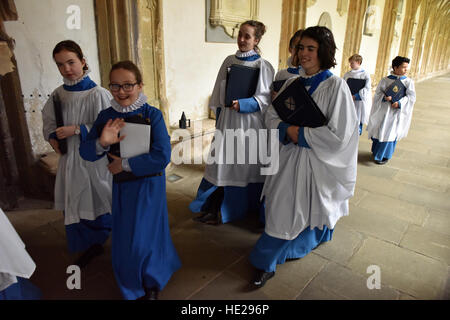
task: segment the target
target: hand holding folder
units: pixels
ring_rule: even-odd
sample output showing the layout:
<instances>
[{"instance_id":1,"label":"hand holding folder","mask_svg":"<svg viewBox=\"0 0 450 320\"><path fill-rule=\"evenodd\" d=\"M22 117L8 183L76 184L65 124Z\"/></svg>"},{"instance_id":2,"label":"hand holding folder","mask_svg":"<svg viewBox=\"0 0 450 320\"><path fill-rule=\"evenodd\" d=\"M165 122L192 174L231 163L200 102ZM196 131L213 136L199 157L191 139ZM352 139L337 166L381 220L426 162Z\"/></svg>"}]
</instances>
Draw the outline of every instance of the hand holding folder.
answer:
<instances>
[{"instance_id":1,"label":"hand holding folder","mask_svg":"<svg viewBox=\"0 0 450 320\"><path fill-rule=\"evenodd\" d=\"M150 152L151 140L151 132L150 119L145 119L140 115L136 115L120 120L124 123L119 129L115 128L115 143L110 145L110 150L108 154L108 159L110 163L117 161L117 157L122 158L129 158ZM123 171L113 175L113 181L117 183L120 182L132 181L146 177L148 176L136 176L131 172ZM98 127L99 134L101 135L106 125Z\"/></svg>"},{"instance_id":2,"label":"hand holding folder","mask_svg":"<svg viewBox=\"0 0 450 320\"><path fill-rule=\"evenodd\" d=\"M326 124L327 120L317 105L301 82L299 77L286 88L278 95L272 103L279 116L284 122L301 127L309 127L313 128L322 126Z\"/></svg>"},{"instance_id":3,"label":"hand holding folder","mask_svg":"<svg viewBox=\"0 0 450 320\"><path fill-rule=\"evenodd\" d=\"M386 89L385 96L387 97L391 97L390 103L393 104L398 101L405 96L406 96L406 88L402 82L401 80L397 79Z\"/></svg>"},{"instance_id":4,"label":"hand holding folder","mask_svg":"<svg viewBox=\"0 0 450 320\"><path fill-rule=\"evenodd\" d=\"M237 65L233 64L229 69L227 76L226 84L225 107L231 107L233 100L248 98L252 97L255 93L257 86L259 77L259 73L260 69L241 65Z\"/></svg>"}]
</instances>

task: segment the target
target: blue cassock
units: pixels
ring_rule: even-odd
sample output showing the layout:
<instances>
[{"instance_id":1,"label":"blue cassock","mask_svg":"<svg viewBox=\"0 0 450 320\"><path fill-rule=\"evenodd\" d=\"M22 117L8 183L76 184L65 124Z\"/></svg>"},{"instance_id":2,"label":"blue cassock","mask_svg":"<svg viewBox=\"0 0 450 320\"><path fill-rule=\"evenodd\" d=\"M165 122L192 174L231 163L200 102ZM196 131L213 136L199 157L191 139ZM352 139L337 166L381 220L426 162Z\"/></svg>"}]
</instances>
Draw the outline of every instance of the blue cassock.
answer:
<instances>
[{"instance_id":1,"label":"blue cassock","mask_svg":"<svg viewBox=\"0 0 450 320\"><path fill-rule=\"evenodd\" d=\"M164 171L170 160L171 152L170 139L161 112L157 109L145 103L141 108L127 113L119 113L111 107L101 112L88 135L87 139L80 146L80 154L85 160L94 161L105 155L96 155L97 127L104 125L109 119L124 118L140 114L145 119L149 118L151 127L151 149L149 153L129 158L128 161L134 175L143 176L162 173L162 175L147 177L132 181L113 183L112 228L112 265L120 289L125 299L136 299L145 295L144 288L156 287L162 290L174 272L181 267L181 263L170 236L166 195L166 184Z\"/></svg>"},{"instance_id":2,"label":"blue cassock","mask_svg":"<svg viewBox=\"0 0 450 320\"><path fill-rule=\"evenodd\" d=\"M40 300L42 297L42 293L39 288L32 284L28 279L17 277L17 282L11 285L5 289L0 292L0 301L3 300Z\"/></svg>"}]
</instances>

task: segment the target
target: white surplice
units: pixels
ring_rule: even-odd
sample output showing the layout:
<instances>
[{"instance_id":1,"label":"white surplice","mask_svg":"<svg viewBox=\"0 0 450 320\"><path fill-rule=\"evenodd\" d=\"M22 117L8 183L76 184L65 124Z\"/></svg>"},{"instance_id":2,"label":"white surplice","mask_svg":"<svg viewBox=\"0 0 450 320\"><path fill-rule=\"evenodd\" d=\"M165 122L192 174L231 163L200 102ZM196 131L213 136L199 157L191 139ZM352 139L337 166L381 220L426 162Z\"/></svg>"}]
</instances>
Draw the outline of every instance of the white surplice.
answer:
<instances>
[{"instance_id":1,"label":"white surplice","mask_svg":"<svg viewBox=\"0 0 450 320\"><path fill-rule=\"evenodd\" d=\"M241 138L248 129L255 129L257 136L259 129L265 129L263 115L271 102L270 87L272 83L274 75L274 70L271 64L262 58L252 61L244 61L237 58L236 55L230 55L224 61L219 71L210 101L209 106L215 113L217 108L221 109L217 123L216 133L212 143L216 148L210 151L210 156L205 171L205 179L217 186L235 186L244 187L251 183L259 183L264 182L265 176L260 173L261 163L251 164L247 160L245 164L237 164L237 152L235 147L234 164L227 164L211 163L213 158L226 160L226 153L225 153L227 141L225 134L225 129L242 129L242 134L237 133ZM255 93L253 97L258 103L260 110L256 112L248 113L241 113L229 108L225 108L225 97L227 70L232 64L242 65L260 69L258 84ZM250 158L248 146L245 150L239 150L245 154L245 160ZM211 157L212 152L215 157ZM220 136L217 131L220 131Z\"/></svg>"},{"instance_id":2,"label":"white surplice","mask_svg":"<svg viewBox=\"0 0 450 320\"><path fill-rule=\"evenodd\" d=\"M406 88L406 94L400 101L401 108L392 108L390 102L386 101L382 101L386 90L395 80L388 77L385 77L379 82L373 99L373 103L368 125L367 128L369 138L373 137L377 139L381 142L391 142L406 137L411 123L414 104L416 99L415 89L413 80L407 77L401 80ZM401 78L399 76L391 75L397 78Z\"/></svg>"},{"instance_id":3,"label":"white surplice","mask_svg":"<svg viewBox=\"0 0 450 320\"><path fill-rule=\"evenodd\" d=\"M344 80L351 78L358 79L362 79L366 80L365 86L359 91L359 95L362 100L354 100L354 102L359 122L367 125L371 109L372 102L372 98L371 79L369 73L362 69L354 70L353 69L344 74Z\"/></svg>"},{"instance_id":4,"label":"white surplice","mask_svg":"<svg viewBox=\"0 0 450 320\"><path fill-rule=\"evenodd\" d=\"M76 135L67 138L67 154L60 156L55 183L55 210L65 210L65 224L79 223L80 219L94 220L100 215L111 212L112 194L112 176L107 167L108 161L105 157L95 162L89 162L82 159L79 154L80 136ZM63 117L64 125L84 125L89 132L99 112L111 106L112 96L107 90L99 86L83 91L67 91L61 85L53 92L42 110L44 139L48 141L49 135L56 130L56 124L53 106L53 96L57 93L60 99L63 110Z\"/></svg>"},{"instance_id":5,"label":"white surplice","mask_svg":"<svg viewBox=\"0 0 450 320\"><path fill-rule=\"evenodd\" d=\"M307 227L321 229L325 225L332 230L340 217L348 215L348 201L353 196L356 179L358 143L358 121L350 91L346 83L342 78L333 75L320 83L316 90L312 93L312 97L328 120L327 125L316 128L304 128L304 137L311 149L305 148L292 143L285 145L280 144L279 169L277 173L266 177L263 192L265 198L266 220L265 232L272 237L288 240L294 239ZM265 122L268 128L276 129L281 121L272 104L266 113ZM284 85L281 92L296 78L290 78ZM304 71L300 70L300 75L306 77Z\"/></svg>"},{"instance_id":6,"label":"white surplice","mask_svg":"<svg viewBox=\"0 0 450 320\"><path fill-rule=\"evenodd\" d=\"M35 270L36 266L34 262L27 252L24 244L2 209L0 207L0 291L2 291L11 285L17 282L17 277L30 278Z\"/></svg>"}]
</instances>

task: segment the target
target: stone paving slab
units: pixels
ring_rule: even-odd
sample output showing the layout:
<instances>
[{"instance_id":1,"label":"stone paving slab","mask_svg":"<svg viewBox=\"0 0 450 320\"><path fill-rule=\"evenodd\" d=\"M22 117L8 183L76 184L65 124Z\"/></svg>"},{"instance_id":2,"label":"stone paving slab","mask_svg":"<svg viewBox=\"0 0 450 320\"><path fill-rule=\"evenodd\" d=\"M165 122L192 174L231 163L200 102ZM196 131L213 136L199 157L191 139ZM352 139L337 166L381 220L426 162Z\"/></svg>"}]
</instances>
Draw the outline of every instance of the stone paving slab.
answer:
<instances>
[{"instance_id":1,"label":"stone paving slab","mask_svg":"<svg viewBox=\"0 0 450 320\"><path fill-rule=\"evenodd\" d=\"M435 210L430 210L429 216L424 225L425 228L438 232L443 234L450 235L450 213L448 212L441 211Z\"/></svg>"},{"instance_id":2,"label":"stone paving slab","mask_svg":"<svg viewBox=\"0 0 450 320\"><path fill-rule=\"evenodd\" d=\"M400 246L422 254L427 256L444 262L448 265L450 265L450 235L437 232L420 226L410 225L405 235L400 244Z\"/></svg>"},{"instance_id":3,"label":"stone paving slab","mask_svg":"<svg viewBox=\"0 0 450 320\"><path fill-rule=\"evenodd\" d=\"M313 251L316 254L327 259L339 263L345 266L354 254L359 248L362 244L365 237L362 233L354 230L348 227L345 223L345 220L349 217L344 217L337 223L333 233L332 241L327 242L322 244Z\"/></svg>"},{"instance_id":4,"label":"stone paving slab","mask_svg":"<svg viewBox=\"0 0 450 320\"><path fill-rule=\"evenodd\" d=\"M172 234L172 239L182 262L182 268L175 273L162 293L161 298L174 299L185 299L194 293L199 288L204 286L214 278L227 267L238 260L240 256L234 252L231 248L223 245L219 245L213 242L198 230L186 228L184 231Z\"/></svg>"},{"instance_id":5,"label":"stone paving slab","mask_svg":"<svg viewBox=\"0 0 450 320\"><path fill-rule=\"evenodd\" d=\"M368 278L371 276L371 273L364 276L356 274L349 269L335 263L330 262L308 285L297 299L314 300L364 300L395 300L399 298L399 292L385 285L380 285L379 289L375 288L369 289L367 285Z\"/></svg>"},{"instance_id":6,"label":"stone paving slab","mask_svg":"<svg viewBox=\"0 0 450 320\"><path fill-rule=\"evenodd\" d=\"M353 230L358 232L391 242L396 244L400 243L403 236L407 229L409 223L396 217L375 213L366 209L350 205L350 215L345 217L341 218L340 223Z\"/></svg>"},{"instance_id":7,"label":"stone paving slab","mask_svg":"<svg viewBox=\"0 0 450 320\"><path fill-rule=\"evenodd\" d=\"M279 299L288 300L295 299L299 294L307 285L320 271L327 263L327 260L313 253L300 259L286 262L282 265L277 265L275 276L271 279L267 281L266 285L257 291L261 291L271 299ZM251 265L247 257L246 257L231 267L228 271L241 278L244 282L248 284L254 276L254 269Z\"/></svg>"},{"instance_id":8,"label":"stone paving slab","mask_svg":"<svg viewBox=\"0 0 450 320\"><path fill-rule=\"evenodd\" d=\"M368 237L360 249L349 262L348 267L361 275L365 275L369 266L376 265L380 267L381 273L381 283L401 291L418 299L439 299L443 290L447 276L447 265L442 262L412 251L381 240Z\"/></svg>"},{"instance_id":9,"label":"stone paving slab","mask_svg":"<svg viewBox=\"0 0 450 320\"><path fill-rule=\"evenodd\" d=\"M428 209L424 206L412 204L412 203L385 195L380 195L372 193L369 193L365 198L361 200L357 206L359 208L365 209L377 215L381 214L388 220L393 217L418 225L423 225L428 216Z\"/></svg>"}]
</instances>

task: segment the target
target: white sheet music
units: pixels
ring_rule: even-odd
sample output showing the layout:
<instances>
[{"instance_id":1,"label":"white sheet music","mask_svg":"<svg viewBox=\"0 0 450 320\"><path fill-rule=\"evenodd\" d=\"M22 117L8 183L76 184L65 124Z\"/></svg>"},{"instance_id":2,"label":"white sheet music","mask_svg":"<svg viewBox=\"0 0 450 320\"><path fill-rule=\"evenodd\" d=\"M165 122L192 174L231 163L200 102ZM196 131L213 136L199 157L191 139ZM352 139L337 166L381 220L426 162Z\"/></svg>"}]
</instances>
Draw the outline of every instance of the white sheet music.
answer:
<instances>
[{"instance_id":1,"label":"white sheet music","mask_svg":"<svg viewBox=\"0 0 450 320\"><path fill-rule=\"evenodd\" d=\"M150 149L151 126L144 124L129 123L125 123L125 125L120 131L120 135L126 135L125 139L120 142L120 150L121 158L130 158L142 154L149 153Z\"/></svg>"}]
</instances>

